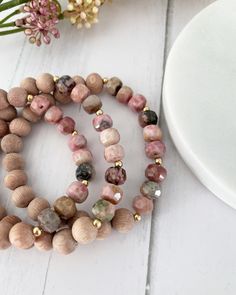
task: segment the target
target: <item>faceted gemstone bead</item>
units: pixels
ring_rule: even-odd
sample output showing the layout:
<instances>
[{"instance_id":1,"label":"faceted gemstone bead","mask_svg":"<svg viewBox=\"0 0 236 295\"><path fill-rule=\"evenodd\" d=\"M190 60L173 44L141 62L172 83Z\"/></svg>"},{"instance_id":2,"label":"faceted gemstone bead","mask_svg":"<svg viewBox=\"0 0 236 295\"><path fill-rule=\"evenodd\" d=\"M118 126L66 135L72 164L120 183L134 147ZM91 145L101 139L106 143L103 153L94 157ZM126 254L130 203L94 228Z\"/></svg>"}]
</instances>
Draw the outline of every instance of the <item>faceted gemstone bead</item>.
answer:
<instances>
[{"instance_id":1,"label":"faceted gemstone bead","mask_svg":"<svg viewBox=\"0 0 236 295\"><path fill-rule=\"evenodd\" d=\"M65 196L64 196L57 199L54 204L54 208L55 210L61 218L67 220L71 218L75 215L77 211L74 200L69 197Z\"/></svg>"},{"instance_id":2,"label":"faceted gemstone bead","mask_svg":"<svg viewBox=\"0 0 236 295\"><path fill-rule=\"evenodd\" d=\"M59 131L63 134L68 134L72 133L75 129L75 122L72 118L68 117L63 117L65 118L62 118L59 122L57 126L58 131Z\"/></svg>"},{"instance_id":3,"label":"faceted gemstone bead","mask_svg":"<svg viewBox=\"0 0 236 295\"><path fill-rule=\"evenodd\" d=\"M89 75L86 79L86 84L89 89L90 89L91 93L98 94L102 91L103 87L103 81L100 75L96 73L93 73Z\"/></svg>"},{"instance_id":4,"label":"faceted gemstone bead","mask_svg":"<svg viewBox=\"0 0 236 295\"><path fill-rule=\"evenodd\" d=\"M86 98L90 95L90 90L83 84L77 84L73 89L71 93L71 98L74 102L78 103L82 103L85 99Z\"/></svg>"},{"instance_id":5,"label":"faceted gemstone bead","mask_svg":"<svg viewBox=\"0 0 236 295\"><path fill-rule=\"evenodd\" d=\"M97 111L101 109L102 105L101 98L96 95L92 95L88 96L83 102L82 105L84 109L88 114L92 114L97 112Z\"/></svg>"},{"instance_id":6,"label":"faceted gemstone bead","mask_svg":"<svg viewBox=\"0 0 236 295\"><path fill-rule=\"evenodd\" d=\"M166 149L166 148L163 142L161 141L152 141L154 142L147 143L145 149L146 154L148 158L153 159L159 158L164 156Z\"/></svg>"},{"instance_id":7,"label":"faceted gemstone bead","mask_svg":"<svg viewBox=\"0 0 236 295\"><path fill-rule=\"evenodd\" d=\"M153 199L148 198L144 196L140 195L141 196L136 196L133 201L133 207L136 213L143 214L148 214L152 212L153 210Z\"/></svg>"},{"instance_id":8,"label":"faceted gemstone bead","mask_svg":"<svg viewBox=\"0 0 236 295\"><path fill-rule=\"evenodd\" d=\"M106 200L100 199L93 205L92 210L93 215L97 218L103 222L107 221L111 221L114 216L115 212L115 206L111 203Z\"/></svg>"},{"instance_id":9,"label":"faceted gemstone bead","mask_svg":"<svg viewBox=\"0 0 236 295\"><path fill-rule=\"evenodd\" d=\"M63 111L57 106L51 106L46 112L44 116L45 121L52 124L55 124L62 119L63 115Z\"/></svg>"},{"instance_id":10,"label":"faceted gemstone bead","mask_svg":"<svg viewBox=\"0 0 236 295\"><path fill-rule=\"evenodd\" d=\"M129 100L128 105L132 111L137 112L141 112L144 108L146 104L146 102L147 102L145 97L144 96L140 94L135 94L137 95L133 95L131 99Z\"/></svg>"},{"instance_id":11,"label":"faceted gemstone bead","mask_svg":"<svg viewBox=\"0 0 236 295\"><path fill-rule=\"evenodd\" d=\"M156 125L158 121L158 119L157 115L154 111L150 110L145 110L147 111L142 111L139 115L139 123L141 127L144 127L148 125Z\"/></svg>"},{"instance_id":12,"label":"faceted gemstone bead","mask_svg":"<svg viewBox=\"0 0 236 295\"><path fill-rule=\"evenodd\" d=\"M116 144L120 141L120 135L117 129L113 128L109 128L104 130L100 133L100 140L101 142L105 147Z\"/></svg>"},{"instance_id":13,"label":"faceted gemstone bead","mask_svg":"<svg viewBox=\"0 0 236 295\"><path fill-rule=\"evenodd\" d=\"M86 149L79 149L74 152L73 153L73 159L77 166L78 165L79 165L83 163L88 163L92 161L93 159L92 155L90 151Z\"/></svg>"},{"instance_id":14,"label":"faceted gemstone bead","mask_svg":"<svg viewBox=\"0 0 236 295\"><path fill-rule=\"evenodd\" d=\"M78 134L74 134L76 135L71 135L69 139L68 144L69 147L73 152L79 149L86 147L87 143L87 142L86 138L82 135Z\"/></svg>"},{"instance_id":15,"label":"faceted gemstone bead","mask_svg":"<svg viewBox=\"0 0 236 295\"><path fill-rule=\"evenodd\" d=\"M57 90L61 93L66 95L70 94L73 89L74 88L76 84L74 80L69 76L68 75L64 75L57 80L55 85Z\"/></svg>"},{"instance_id":16,"label":"faceted gemstone bead","mask_svg":"<svg viewBox=\"0 0 236 295\"><path fill-rule=\"evenodd\" d=\"M117 144L113 145L112 145L105 148L104 154L105 160L109 163L114 163L123 159L125 155L124 149L121 145Z\"/></svg>"},{"instance_id":17,"label":"faceted gemstone bead","mask_svg":"<svg viewBox=\"0 0 236 295\"><path fill-rule=\"evenodd\" d=\"M159 184L155 183L157 182L149 181L145 181L141 187L140 190L141 194L142 194L146 197L152 198L155 199L159 198L161 195L161 190Z\"/></svg>"},{"instance_id":18,"label":"faceted gemstone bead","mask_svg":"<svg viewBox=\"0 0 236 295\"><path fill-rule=\"evenodd\" d=\"M71 183L67 190L67 195L71 198L77 203L82 203L87 199L88 195L88 187L86 185L79 181L74 181L76 182Z\"/></svg>"},{"instance_id":19,"label":"faceted gemstone bead","mask_svg":"<svg viewBox=\"0 0 236 295\"><path fill-rule=\"evenodd\" d=\"M46 96L42 95L39 95L35 96L30 106L30 108L33 112L39 116L40 116L45 113L50 106L50 102Z\"/></svg>"},{"instance_id":20,"label":"faceted gemstone bead","mask_svg":"<svg viewBox=\"0 0 236 295\"><path fill-rule=\"evenodd\" d=\"M159 140L163 139L162 138L162 132L160 128L156 125L147 125L149 126L145 126L143 130L143 136L145 141L148 142Z\"/></svg>"},{"instance_id":21,"label":"faceted gemstone bead","mask_svg":"<svg viewBox=\"0 0 236 295\"><path fill-rule=\"evenodd\" d=\"M122 199L123 195L123 193L122 189L118 186L112 184L108 184L104 186L102 190L102 199L106 200L115 205L119 203Z\"/></svg>"},{"instance_id":22,"label":"faceted gemstone bead","mask_svg":"<svg viewBox=\"0 0 236 295\"><path fill-rule=\"evenodd\" d=\"M126 86L123 86L118 92L116 96L116 98L119 102L124 104L128 104L128 103L131 98L133 94L133 92L131 88Z\"/></svg>"},{"instance_id":23,"label":"faceted gemstone bead","mask_svg":"<svg viewBox=\"0 0 236 295\"><path fill-rule=\"evenodd\" d=\"M108 93L113 96L116 96L118 92L122 86L122 81L120 79L116 77L112 77L112 78L108 80L109 81L105 84L105 88Z\"/></svg>"},{"instance_id":24,"label":"faceted gemstone bead","mask_svg":"<svg viewBox=\"0 0 236 295\"><path fill-rule=\"evenodd\" d=\"M125 183L126 179L126 170L121 167L112 167L108 168L105 174L105 178L107 182L113 184L117 185L121 185Z\"/></svg>"},{"instance_id":25,"label":"faceted gemstone bead","mask_svg":"<svg viewBox=\"0 0 236 295\"><path fill-rule=\"evenodd\" d=\"M104 130L112 127L113 123L113 122L110 116L106 114L101 115L97 116L93 119L93 125L96 131L100 132Z\"/></svg>"},{"instance_id":26,"label":"faceted gemstone bead","mask_svg":"<svg viewBox=\"0 0 236 295\"><path fill-rule=\"evenodd\" d=\"M94 173L94 171L93 166L89 163L82 163L84 164L80 164L76 170L76 176L77 180L89 180L93 177Z\"/></svg>"},{"instance_id":27,"label":"faceted gemstone bead","mask_svg":"<svg viewBox=\"0 0 236 295\"><path fill-rule=\"evenodd\" d=\"M145 171L145 175L150 181L154 181L155 182L160 183L165 180L166 176L167 176L167 172L165 168L163 166L155 164L149 164Z\"/></svg>"},{"instance_id":28,"label":"faceted gemstone bead","mask_svg":"<svg viewBox=\"0 0 236 295\"><path fill-rule=\"evenodd\" d=\"M50 208L47 208L40 212L38 216L38 222L40 223L40 227L45 231L51 233L55 232L59 227L61 223L61 220L59 216L55 211Z\"/></svg>"}]
</instances>

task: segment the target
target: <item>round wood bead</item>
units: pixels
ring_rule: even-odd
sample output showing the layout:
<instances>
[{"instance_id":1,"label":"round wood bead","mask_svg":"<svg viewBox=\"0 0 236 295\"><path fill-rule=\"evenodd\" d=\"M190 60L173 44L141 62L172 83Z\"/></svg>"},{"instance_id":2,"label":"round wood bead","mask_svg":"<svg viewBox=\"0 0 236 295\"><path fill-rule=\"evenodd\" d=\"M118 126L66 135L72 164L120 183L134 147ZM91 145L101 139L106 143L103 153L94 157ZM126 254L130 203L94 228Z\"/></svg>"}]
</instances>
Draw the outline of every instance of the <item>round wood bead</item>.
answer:
<instances>
[{"instance_id":1,"label":"round wood bead","mask_svg":"<svg viewBox=\"0 0 236 295\"><path fill-rule=\"evenodd\" d=\"M0 204L0 222L6 215L6 209L2 206Z\"/></svg>"},{"instance_id":2,"label":"round wood bead","mask_svg":"<svg viewBox=\"0 0 236 295\"><path fill-rule=\"evenodd\" d=\"M103 240L105 239L111 234L112 230L111 223L109 222L106 222L102 223L102 225L100 229L98 229L97 240Z\"/></svg>"},{"instance_id":3,"label":"round wood bead","mask_svg":"<svg viewBox=\"0 0 236 295\"><path fill-rule=\"evenodd\" d=\"M19 136L23 137L28 135L31 131L31 127L30 122L23 118L16 118L12 120L9 125L10 132Z\"/></svg>"},{"instance_id":4,"label":"round wood bead","mask_svg":"<svg viewBox=\"0 0 236 295\"><path fill-rule=\"evenodd\" d=\"M37 237L34 243L34 246L40 251L48 251L52 249L52 238L53 238L52 234L44 232L38 237Z\"/></svg>"},{"instance_id":5,"label":"round wood bead","mask_svg":"<svg viewBox=\"0 0 236 295\"><path fill-rule=\"evenodd\" d=\"M23 148L23 143L22 139L18 136L14 134L6 134L2 139L1 143L1 147L3 151L3 152L8 153L19 153Z\"/></svg>"},{"instance_id":6,"label":"round wood bead","mask_svg":"<svg viewBox=\"0 0 236 295\"><path fill-rule=\"evenodd\" d=\"M89 89L90 89L91 93L96 94L100 94L98 93L102 92L103 88L103 81L100 75L96 73L93 73L89 75L86 80L86 84Z\"/></svg>"},{"instance_id":7,"label":"round wood bead","mask_svg":"<svg viewBox=\"0 0 236 295\"><path fill-rule=\"evenodd\" d=\"M11 244L9 240L9 235L10 229L17 223L22 221L17 217L15 216L7 216L3 218L0 223L0 250L3 250L8 248L12 245Z\"/></svg>"},{"instance_id":8,"label":"round wood bead","mask_svg":"<svg viewBox=\"0 0 236 295\"><path fill-rule=\"evenodd\" d=\"M8 107L1 110L0 111L0 119L4 120L8 122L12 121L15 117L16 119L17 113L17 112L15 108L16 107L10 106L8 106Z\"/></svg>"},{"instance_id":9,"label":"round wood bead","mask_svg":"<svg viewBox=\"0 0 236 295\"><path fill-rule=\"evenodd\" d=\"M20 186L22 186L26 184L27 182L27 177L26 173L22 170L13 170L9 172L8 173L4 179L4 184L8 189L13 190L14 190Z\"/></svg>"},{"instance_id":10,"label":"round wood bead","mask_svg":"<svg viewBox=\"0 0 236 295\"><path fill-rule=\"evenodd\" d=\"M55 211L58 213L61 218L66 220L71 218L75 215L77 210L76 207L74 200L66 196L62 196L55 201L54 206Z\"/></svg>"},{"instance_id":11,"label":"round wood bead","mask_svg":"<svg viewBox=\"0 0 236 295\"><path fill-rule=\"evenodd\" d=\"M36 85L39 90L44 93L49 93L53 92L55 87L54 78L51 74L47 73L44 73L37 77L36 81Z\"/></svg>"},{"instance_id":12,"label":"round wood bead","mask_svg":"<svg viewBox=\"0 0 236 295\"><path fill-rule=\"evenodd\" d=\"M21 154L17 153L8 153L10 154L6 154L3 159L2 164L5 170L9 172L13 170L20 170L24 169L25 165L25 162Z\"/></svg>"},{"instance_id":13,"label":"round wood bead","mask_svg":"<svg viewBox=\"0 0 236 295\"><path fill-rule=\"evenodd\" d=\"M26 106L22 111L22 117L29 121L29 122L34 123L38 122L41 118L41 116L39 116L31 110L30 106Z\"/></svg>"},{"instance_id":14,"label":"round wood bead","mask_svg":"<svg viewBox=\"0 0 236 295\"><path fill-rule=\"evenodd\" d=\"M23 79L20 84L20 86L26 90L28 94L35 95L36 95L40 92L39 91L36 85L36 81L35 79L31 77L26 77L28 78Z\"/></svg>"},{"instance_id":15,"label":"round wood bead","mask_svg":"<svg viewBox=\"0 0 236 295\"><path fill-rule=\"evenodd\" d=\"M0 138L1 138L8 134L9 130L8 125L5 121L0 119Z\"/></svg>"},{"instance_id":16,"label":"round wood bead","mask_svg":"<svg viewBox=\"0 0 236 295\"><path fill-rule=\"evenodd\" d=\"M71 232L71 229L63 229L55 234L53 238L52 245L53 243L53 249L60 253L60 254L67 255L73 252L75 249L77 245L77 243L74 239Z\"/></svg>"},{"instance_id":17,"label":"round wood bead","mask_svg":"<svg viewBox=\"0 0 236 295\"><path fill-rule=\"evenodd\" d=\"M119 102L124 104L128 104L129 101L133 95L133 92L131 88L126 86L123 86L118 92L116 96L116 98Z\"/></svg>"},{"instance_id":18,"label":"round wood bead","mask_svg":"<svg viewBox=\"0 0 236 295\"><path fill-rule=\"evenodd\" d=\"M77 75L73 77L73 81L74 80L76 84L85 84L85 82L84 78L78 75Z\"/></svg>"},{"instance_id":19,"label":"round wood bead","mask_svg":"<svg viewBox=\"0 0 236 295\"><path fill-rule=\"evenodd\" d=\"M5 90L1 89L0 90L0 110L2 110L8 107L9 105L9 103L7 99L7 92Z\"/></svg>"},{"instance_id":20,"label":"round wood bead","mask_svg":"<svg viewBox=\"0 0 236 295\"><path fill-rule=\"evenodd\" d=\"M38 216L42 210L43 211L45 209L50 207L50 206L49 202L45 199L43 198L37 197L31 201L28 206L27 210L28 214L31 219L36 221Z\"/></svg>"},{"instance_id":21,"label":"round wood bead","mask_svg":"<svg viewBox=\"0 0 236 295\"><path fill-rule=\"evenodd\" d=\"M34 193L32 188L28 186L24 185L25 186L21 186L15 189L12 194L12 200L16 207L21 208L26 208L29 204L35 197L35 193Z\"/></svg>"},{"instance_id":22,"label":"round wood bead","mask_svg":"<svg viewBox=\"0 0 236 295\"><path fill-rule=\"evenodd\" d=\"M129 210L125 208L121 208L116 210L115 215L112 221L112 227L116 230L121 233L128 233L134 226L135 221L134 220L133 213Z\"/></svg>"},{"instance_id":23,"label":"round wood bead","mask_svg":"<svg viewBox=\"0 0 236 295\"><path fill-rule=\"evenodd\" d=\"M98 231L96 227L93 225L93 221L91 218L87 217L82 217L78 219L77 219L73 225L72 228L72 234L74 239L80 244L88 244L92 242L96 239Z\"/></svg>"},{"instance_id":24,"label":"round wood bead","mask_svg":"<svg viewBox=\"0 0 236 295\"><path fill-rule=\"evenodd\" d=\"M97 112L97 111L101 109L102 105L101 99L96 95L92 95L88 96L83 102L82 105L84 109L88 114L92 114Z\"/></svg>"},{"instance_id":25,"label":"round wood bead","mask_svg":"<svg viewBox=\"0 0 236 295\"><path fill-rule=\"evenodd\" d=\"M11 224L12 226L22 221L21 220L19 217L18 217L14 215L8 215L2 219L2 222L5 222Z\"/></svg>"},{"instance_id":26,"label":"round wood bead","mask_svg":"<svg viewBox=\"0 0 236 295\"><path fill-rule=\"evenodd\" d=\"M78 210L74 216L67 221L68 226L71 227L72 227L74 223L78 218L85 217L90 217L88 213L87 212L82 210Z\"/></svg>"},{"instance_id":27,"label":"round wood bead","mask_svg":"<svg viewBox=\"0 0 236 295\"><path fill-rule=\"evenodd\" d=\"M32 226L28 224L21 222L19 223L18 223L12 227L9 233L9 239L12 245L20 249L27 249L31 248L34 244L35 238L32 230Z\"/></svg>"},{"instance_id":28,"label":"round wood bead","mask_svg":"<svg viewBox=\"0 0 236 295\"><path fill-rule=\"evenodd\" d=\"M12 106L17 107L21 107L25 106L26 102L27 102L27 98L28 94L26 90L24 88L20 87L15 87L11 89L10 89L7 96L8 100L8 101Z\"/></svg>"}]
</instances>

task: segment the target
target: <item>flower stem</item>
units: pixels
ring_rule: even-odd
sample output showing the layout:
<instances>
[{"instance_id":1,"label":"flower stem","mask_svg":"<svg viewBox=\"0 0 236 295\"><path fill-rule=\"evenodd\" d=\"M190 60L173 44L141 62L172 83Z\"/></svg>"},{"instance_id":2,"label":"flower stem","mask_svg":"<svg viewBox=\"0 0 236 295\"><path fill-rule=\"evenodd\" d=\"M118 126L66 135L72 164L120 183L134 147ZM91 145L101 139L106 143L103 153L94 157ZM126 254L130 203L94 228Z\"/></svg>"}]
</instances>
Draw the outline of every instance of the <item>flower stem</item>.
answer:
<instances>
[{"instance_id":1,"label":"flower stem","mask_svg":"<svg viewBox=\"0 0 236 295\"><path fill-rule=\"evenodd\" d=\"M7 20L16 15L22 12L18 9L19 10L16 10L11 13L1 20L0 19L0 24L2 24L6 22Z\"/></svg>"},{"instance_id":2,"label":"flower stem","mask_svg":"<svg viewBox=\"0 0 236 295\"><path fill-rule=\"evenodd\" d=\"M0 24L0 28L9 27L15 27L15 22L10 22L8 23Z\"/></svg>"},{"instance_id":3,"label":"flower stem","mask_svg":"<svg viewBox=\"0 0 236 295\"><path fill-rule=\"evenodd\" d=\"M3 36L12 34L24 31L24 29L22 28L19 28L15 29L3 31L0 31L0 36Z\"/></svg>"},{"instance_id":4,"label":"flower stem","mask_svg":"<svg viewBox=\"0 0 236 295\"><path fill-rule=\"evenodd\" d=\"M4 3L0 5L0 12L12 8L16 6L18 6L25 3L29 2L29 0L11 0L9 1Z\"/></svg>"}]
</instances>

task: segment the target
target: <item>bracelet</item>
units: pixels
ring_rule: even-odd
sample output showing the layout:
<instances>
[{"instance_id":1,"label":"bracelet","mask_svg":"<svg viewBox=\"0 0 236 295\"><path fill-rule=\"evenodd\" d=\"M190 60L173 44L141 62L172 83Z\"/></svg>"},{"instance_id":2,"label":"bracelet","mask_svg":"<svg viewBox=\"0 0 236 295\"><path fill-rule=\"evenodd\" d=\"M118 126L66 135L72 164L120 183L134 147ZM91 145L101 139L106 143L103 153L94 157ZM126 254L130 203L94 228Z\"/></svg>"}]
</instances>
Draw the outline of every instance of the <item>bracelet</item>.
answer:
<instances>
[{"instance_id":1,"label":"bracelet","mask_svg":"<svg viewBox=\"0 0 236 295\"><path fill-rule=\"evenodd\" d=\"M158 121L156 113L147 107L145 96L138 94L134 95L132 89L123 85L119 78L114 77L110 79L102 78L94 72L88 76L86 80L79 76L71 78L70 76L54 77L49 74L43 74L36 79L32 78L27 78L22 81L20 87L12 88L7 94L4 90L0 90L0 126L1 148L6 154L3 160L3 166L8 171L3 183L13 191L12 200L17 207L26 208L30 217L39 223L30 225L22 221L16 216L7 216L4 208L0 206L0 249L5 249L12 245L18 248L27 249L33 246L40 250L49 250L53 248L62 254L69 254L75 249L77 244L87 244L97 239L105 239L110 233L112 228L122 233L126 233L133 228L135 221L141 221L141 215L151 213L153 209L153 199L159 198L161 194L160 184L166 177L167 171L162 165L162 158L165 152L165 146L162 141L162 132L157 125ZM39 121L43 117L47 123L55 124L60 132L69 136L69 146L73 153L73 159L77 165L76 174L77 181L72 183L68 189L66 195L56 200L51 209L48 201L35 195L31 187L27 186L27 176L24 170L24 161L20 153L23 147L22 137L27 136L31 130L31 124ZM145 171L146 181L142 184L140 189L141 195L135 197L133 201L134 213L125 208L114 208L122 200L123 192L120 187L126 180L126 174L122 162L124 155L123 147L119 144L120 138L118 130L114 128L111 117L103 113L101 100L98 96L104 89L121 103L127 104L132 111L138 114L139 123L142 128L145 142L145 154L155 162L149 164ZM105 179L107 183L102 190L101 197L92 207L93 219L84 211L77 211L75 203L82 203L88 197L88 184L93 175L92 155L86 145L87 139L75 129L75 122L72 118L65 116L58 104L65 104L72 101L82 105L84 110L89 114L95 114L93 121L94 129L99 133L101 142L104 146L104 155L106 162L115 164L105 172ZM18 118L16 108L22 108Z\"/></svg>"}]
</instances>

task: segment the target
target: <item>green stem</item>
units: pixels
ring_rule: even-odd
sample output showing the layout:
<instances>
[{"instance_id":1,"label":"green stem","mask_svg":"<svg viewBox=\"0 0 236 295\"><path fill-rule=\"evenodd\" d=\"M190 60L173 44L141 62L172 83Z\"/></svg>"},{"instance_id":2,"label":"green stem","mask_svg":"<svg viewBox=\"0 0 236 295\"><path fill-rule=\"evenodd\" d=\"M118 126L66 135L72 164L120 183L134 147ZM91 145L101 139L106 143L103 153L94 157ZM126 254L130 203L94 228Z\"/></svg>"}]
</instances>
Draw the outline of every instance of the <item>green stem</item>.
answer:
<instances>
[{"instance_id":1,"label":"green stem","mask_svg":"<svg viewBox=\"0 0 236 295\"><path fill-rule=\"evenodd\" d=\"M5 23L7 20L16 15L22 12L18 9L19 10L16 10L11 13L1 20L0 23L1 24Z\"/></svg>"},{"instance_id":2,"label":"green stem","mask_svg":"<svg viewBox=\"0 0 236 295\"><path fill-rule=\"evenodd\" d=\"M0 12L1 12L19 5L29 2L29 0L11 0L7 2L0 5Z\"/></svg>"},{"instance_id":3,"label":"green stem","mask_svg":"<svg viewBox=\"0 0 236 295\"><path fill-rule=\"evenodd\" d=\"M11 27L15 27L15 22L10 22L8 23L0 24L0 28Z\"/></svg>"},{"instance_id":4,"label":"green stem","mask_svg":"<svg viewBox=\"0 0 236 295\"><path fill-rule=\"evenodd\" d=\"M24 29L22 28L19 28L15 29L3 31L0 31L0 36L3 36L12 34L24 31Z\"/></svg>"},{"instance_id":5,"label":"green stem","mask_svg":"<svg viewBox=\"0 0 236 295\"><path fill-rule=\"evenodd\" d=\"M60 20L63 20L64 18L63 12L62 14L61 12L58 16L59 21Z\"/></svg>"}]
</instances>

